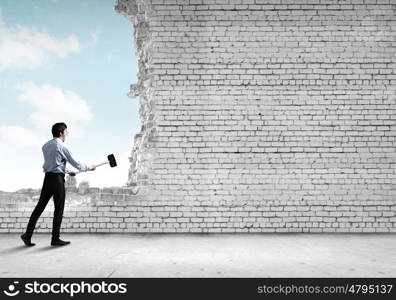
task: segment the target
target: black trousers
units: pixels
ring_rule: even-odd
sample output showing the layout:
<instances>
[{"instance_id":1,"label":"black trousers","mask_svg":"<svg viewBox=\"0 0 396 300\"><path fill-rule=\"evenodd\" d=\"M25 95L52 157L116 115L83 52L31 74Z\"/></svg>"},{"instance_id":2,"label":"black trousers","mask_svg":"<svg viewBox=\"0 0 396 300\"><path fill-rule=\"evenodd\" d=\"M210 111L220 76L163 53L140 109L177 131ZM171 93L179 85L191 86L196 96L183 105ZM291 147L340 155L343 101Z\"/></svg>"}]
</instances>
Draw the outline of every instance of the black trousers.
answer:
<instances>
[{"instance_id":1,"label":"black trousers","mask_svg":"<svg viewBox=\"0 0 396 300\"><path fill-rule=\"evenodd\" d=\"M32 213L27 226L26 234L28 237L32 237L37 221L41 215L45 208L50 198L53 196L54 206L54 210L52 230L52 238L55 239L59 238L62 219L63 215L65 199L65 182L64 177L66 176L62 173L50 173L46 172L45 175L41 192L39 200L35 208Z\"/></svg>"}]
</instances>

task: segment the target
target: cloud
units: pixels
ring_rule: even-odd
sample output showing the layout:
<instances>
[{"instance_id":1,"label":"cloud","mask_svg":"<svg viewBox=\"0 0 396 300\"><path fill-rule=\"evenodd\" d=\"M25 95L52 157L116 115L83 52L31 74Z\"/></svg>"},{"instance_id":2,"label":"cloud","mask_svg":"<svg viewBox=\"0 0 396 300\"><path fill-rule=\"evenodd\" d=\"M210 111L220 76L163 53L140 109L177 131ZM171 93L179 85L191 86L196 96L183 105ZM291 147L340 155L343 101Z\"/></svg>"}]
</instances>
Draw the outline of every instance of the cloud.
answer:
<instances>
[{"instance_id":1,"label":"cloud","mask_svg":"<svg viewBox=\"0 0 396 300\"><path fill-rule=\"evenodd\" d=\"M42 179L39 175L42 168L42 158L41 147L45 139L36 134L31 130L18 126L1 125L0 128L0 163L2 171L0 174L0 190L7 191L14 191L18 189L29 187L39 188L42 183Z\"/></svg>"},{"instance_id":2,"label":"cloud","mask_svg":"<svg viewBox=\"0 0 396 300\"><path fill-rule=\"evenodd\" d=\"M17 68L28 69L32 69L37 68L43 65L53 57L62 59L73 53L77 53L81 51L83 47L76 35L72 34L65 38L59 38L51 35L47 32L36 28L19 25L12 27L8 27L4 22L0 11L0 71ZM92 38L96 43L97 36Z\"/></svg>"},{"instance_id":3,"label":"cloud","mask_svg":"<svg viewBox=\"0 0 396 300\"><path fill-rule=\"evenodd\" d=\"M32 148L41 147L41 141L39 137L30 130L24 128L19 126L6 126L2 125L4 126L0 126L0 142L3 149L9 148L11 152L14 147L23 148Z\"/></svg>"},{"instance_id":4,"label":"cloud","mask_svg":"<svg viewBox=\"0 0 396 300\"><path fill-rule=\"evenodd\" d=\"M71 139L84 136L84 128L93 118L89 105L82 97L74 92L67 90L48 84L38 85L32 82L25 82L16 87L19 91L18 100L25 104L31 105L33 109L29 117L32 122L32 127L0 124L0 164L2 171L0 174L0 190L7 191L13 191L23 188L41 188L43 174L42 170L43 156L41 150L42 145L49 139L51 126L56 122L62 121L66 122L71 133Z\"/></svg>"},{"instance_id":5,"label":"cloud","mask_svg":"<svg viewBox=\"0 0 396 300\"><path fill-rule=\"evenodd\" d=\"M90 107L86 101L79 95L71 91L60 88L49 84L37 85L32 82L26 82L15 86L21 92L18 98L20 102L29 104L34 107L34 111L31 113L30 118L37 128L39 130L48 130L54 123L62 121L66 123L73 133L74 137L84 137L84 122L93 121L93 116Z\"/></svg>"}]
</instances>

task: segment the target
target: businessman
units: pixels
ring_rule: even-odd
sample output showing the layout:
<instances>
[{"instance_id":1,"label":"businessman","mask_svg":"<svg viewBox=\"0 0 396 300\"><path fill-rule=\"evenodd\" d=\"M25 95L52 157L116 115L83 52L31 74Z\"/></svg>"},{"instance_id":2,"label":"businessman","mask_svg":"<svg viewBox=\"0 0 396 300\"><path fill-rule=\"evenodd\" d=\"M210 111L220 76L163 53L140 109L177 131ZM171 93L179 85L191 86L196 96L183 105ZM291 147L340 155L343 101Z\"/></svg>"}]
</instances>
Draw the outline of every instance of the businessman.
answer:
<instances>
[{"instance_id":1,"label":"businessman","mask_svg":"<svg viewBox=\"0 0 396 300\"><path fill-rule=\"evenodd\" d=\"M45 175L39 200L35 208L32 213L28 223L26 232L20 236L26 246L32 246L36 245L30 241L37 221L44 210L50 198L53 197L54 205L51 246L63 246L71 243L69 241L64 241L60 239L60 229L63 215L65 199L65 182L64 178L66 173L74 177L76 173L69 170L66 166L66 162L68 162L77 169L84 172L95 170L96 166L88 166L75 160L71 153L63 144L68 134L66 123L57 123L52 126L52 132L53 138L44 144L42 148L44 158L43 171Z\"/></svg>"}]
</instances>

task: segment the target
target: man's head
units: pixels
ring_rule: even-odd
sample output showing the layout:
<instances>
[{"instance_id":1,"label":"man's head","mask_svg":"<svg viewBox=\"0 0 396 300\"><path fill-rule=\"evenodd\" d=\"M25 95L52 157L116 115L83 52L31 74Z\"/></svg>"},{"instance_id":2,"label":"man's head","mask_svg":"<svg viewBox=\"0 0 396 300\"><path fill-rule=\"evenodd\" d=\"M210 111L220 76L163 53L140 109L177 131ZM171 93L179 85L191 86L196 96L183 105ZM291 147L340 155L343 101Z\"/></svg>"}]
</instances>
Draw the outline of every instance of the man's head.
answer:
<instances>
[{"instance_id":1,"label":"man's head","mask_svg":"<svg viewBox=\"0 0 396 300\"><path fill-rule=\"evenodd\" d=\"M52 134L54 138L58 137L59 138L64 142L66 137L68 133L67 127L65 123L55 123L52 127Z\"/></svg>"}]
</instances>

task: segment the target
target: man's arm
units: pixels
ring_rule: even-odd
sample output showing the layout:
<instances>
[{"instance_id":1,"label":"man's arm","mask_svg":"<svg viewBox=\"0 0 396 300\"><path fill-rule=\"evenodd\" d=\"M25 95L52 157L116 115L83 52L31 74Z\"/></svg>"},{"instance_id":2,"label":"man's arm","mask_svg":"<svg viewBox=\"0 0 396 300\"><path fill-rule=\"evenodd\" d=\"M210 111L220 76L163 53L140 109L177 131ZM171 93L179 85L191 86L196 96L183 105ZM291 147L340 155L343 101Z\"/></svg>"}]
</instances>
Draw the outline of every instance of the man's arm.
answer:
<instances>
[{"instance_id":1,"label":"man's arm","mask_svg":"<svg viewBox=\"0 0 396 300\"><path fill-rule=\"evenodd\" d=\"M70 152L67 148L63 146L61 150L63 155L70 164L79 170L83 172L89 171L93 169L87 166L88 165L83 164L76 160L75 160ZM71 171L66 168L67 174L74 173L74 172Z\"/></svg>"}]
</instances>

